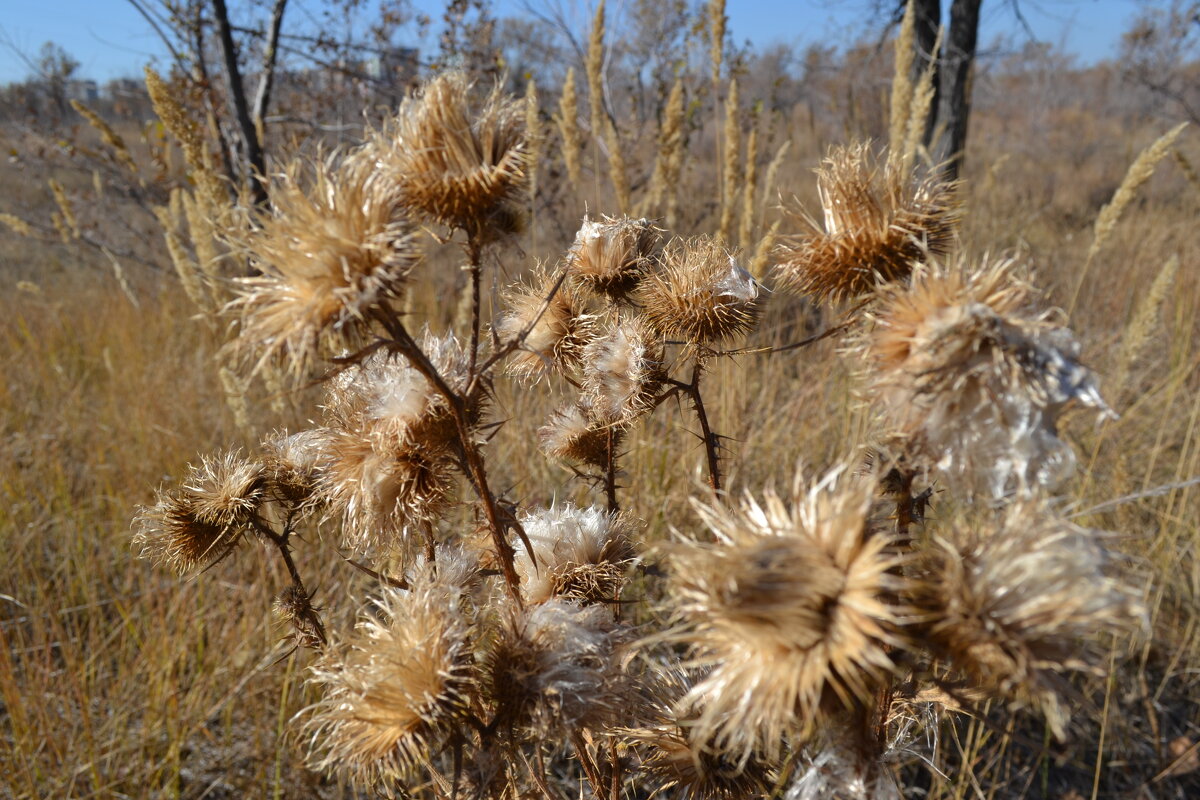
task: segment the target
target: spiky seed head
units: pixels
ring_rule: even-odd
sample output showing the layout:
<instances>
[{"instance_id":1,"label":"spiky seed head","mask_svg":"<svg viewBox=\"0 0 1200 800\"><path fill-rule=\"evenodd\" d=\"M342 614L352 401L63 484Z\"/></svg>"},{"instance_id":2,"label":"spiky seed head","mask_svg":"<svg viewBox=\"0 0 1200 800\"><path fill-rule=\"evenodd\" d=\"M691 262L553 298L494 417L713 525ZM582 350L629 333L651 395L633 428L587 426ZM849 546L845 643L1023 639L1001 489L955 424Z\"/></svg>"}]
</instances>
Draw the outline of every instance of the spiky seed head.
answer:
<instances>
[{"instance_id":1,"label":"spiky seed head","mask_svg":"<svg viewBox=\"0 0 1200 800\"><path fill-rule=\"evenodd\" d=\"M766 761L753 755L745 760L728 757L718 749L714 749L695 739L695 731L689 727L669 723L622 731L622 737L640 756L640 770L654 788L653 795L686 800L736 800L767 795L772 785L773 772Z\"/></svg>"},{"instance_id":2,"label":"spiky seed head","mask_svg":"<svg viewBox=\"0 0 1200 800\"><path fill-rule=\"evenodd\" d=\"M575 281L595 294L618 300L627 299L641 280L653 267L653 255L660 238L660 231L648 219L639 219L603 217L597 221L585 217L567 256L568 267Z\"/></svg>"},{"instance_id":3,"label":"spiky seed head","mask_svg":"<svg viewBox=\"0 0 1200 800\"><path fill-rule=\"evenodd\" d=\"M1045 502L1021 501L1011 504L999 519L987 521L959 519L948 536L935 538L924 555L922 580L915 582L914 603L928 620L924 639L979 688L1021 705L1032 705L1044 713L1056 736L1064 736L1069 706L1063 695L1071 690L1062 674L1071 671L1104 672L1107 652L1097 643L1101 634L1112 632L1128 634L1146 627L1146 615L1139 591L1117 579L1101 534L1061 520Z\"/></svg>"},{"instance_id":4,"label":"spiky seed head","mask_svg":"<svg viewBox=\"0 0 1200 800\"><path fill-rule=\"evenodd\" d=\"M673 239L663 251L660 269L642 280L637 298L642 305L644 317L654 331L665 338L682 340L690 344L717 343L752 330L760 311L759 296L761 287L752 276L738 265L733 255L714 239L703 236L688 240Z\"/></svg>"},{"instance_id":5,"label":"spiky seed head","mask_svg":"<svg viewBox=\"0 0 1200 800\"><path fill-rule=\"evenodd\" d=\"M326 633L316 608L312 605L311 597L301 585L293 584L282 591L273 601L273 611L280 621L291 629L288 637L295 642L297 646L321 651L327 643Z\"/></svg>"},{"instance_id":6,"label":"spiky seed head","mask_svg":"<svg viewBox=\"0 0 1200 800\"><path fill-rule=\"evenodd\" d=\"M612 424L627 424L651 409L665 376L662 342L638 316L621 321L606 333L593 339L583 351L584 393L597 417Z\"/></svg>"},{"instance_id":7,"label":"spiky seed head","mask_svg":"<svg viewBox=\"0 0 1200 800\"><path fill-rule=\"evenodd\" d=\"M583 349L592 336L595 318L587 312L583 298L566 282L559 283L556 277L546 274L535 275L531 284L519 284L511 288L504 297L505 312L497 323L496 330L502 341L512 340L529 328L522 348L512 354L506 363L506 372L523 380L536 380L554 369L565 370L578 363Z\"/></svg>"},{"instance_id":8,"label":"spiky seed head","mask_svg":"<svg viewBox=\"0 0 1200 800\"><path fill-rule=\"evenodd\" d=\"M311 744L309 762L321 771L342 773L358 785L391 791L390 787L439 750L447 737L458 728L475 692L476 677L471 653L474 630L469 614L457 591L442 584L429 571L407 591L388 588L374 604L374 610L363 616L346 646L338 647L314 667L311 681L325 692L321 700L306 710L305 731Z\"/></svg>"},{"instance_id":9,"label":"spiky seed head","mask_svg":"<svg viewBox=\"0 0 1200 800\"><path fill-rule=\"evenodd\" d=\"M895 163L881 164L865 142L834 149L818 170L818 185L824 217L824 228L806 214L793 214L794 220L810 232L783 238L775 250L775 273L781 285L820 301L840 301L866 293L879 284L903 281L911 273L914 264L930 255L944 254L950 249L961 212L958 183L945 181L934 171L919 179L900 170Z\"/></svg>"},{"instance_id":10,"label":"spiky seed head","mask_svg":"<svg viewBox=\"0 0 1200 800\"><path fill-rule=\"evenodd\" d=\"M228 308L242 317L239 335L233 345L239 353L257 355L256 369L271 359L282 359L294 378L303 375L317 356L353 344L367 326L372 307L396 301L413 266L420 260L411 225L400 214L395 186L377 171L369 158L354 153L313 164L311 180L305 181L300 165L293 165L271 186L272 211L252 232L244 244L261 276L239 279L238 296Z\"/></svg>"},{"instance_id":11,"label":"spiky seed head","mask_svg":"<svg viewBox=\"0 0 1200 800\"><path fill-rule=\"evenodd\" d=\"M1012 261L985 262L975 269L964 264L923 266L913 277L912 286L883 289L864 346L873 372L871 388L896 435L908 442L908 453L939 469L953 489L999 498L1015 492L1026 496L1039 488L1052 488L1072 473L1075 459L1071 447L1057 436L1058 419L1069 406L1087 406L1111 414L1099 394L1094 374L1079 362L1079 346L1070 331L1059 324L1054 311L1038 312L1031 309L1031 289L1014 277Z\"/></svg>"},{"instance_id":12,"label":"spiky seed head","mask_svg":"<svg viewBox=\"0 0 1200 800\"><path fill-rule=\"evenodd\" d=\"M739 507L699 507L704 522L716 537L716 543L688 542L671 552L671 591L683 620L677 637L690 646L695 664L712 667L707 677L695 685L684 700L688 707L698 709L694 736L741 759L760 752L774 760L787 734L806 735L825 712L867 695L892 667L887 647L900 644L901 608L886 599L898 588L891 572L897 564L886 535L867 536L866 524L873 493L872 484L835 469L805 493L798 478L791 502L769 493L762 504L747 497Z\"/></svg>"},{"instance_id":13,"label":"spiky seed head","mask_svg":"<svg viewBox=\"0 0 1200 800\"><path fill-rule=\"evenodd\" d=\"M189 465L187 474L180 486L170 490L159 490L153 506L140 507L134 521L135 532L133 543L143 557L173 569L180 574L188 574L225 556L237 545L267 495L267 482L262 464L248 459L236 450L203 457L199 465Z\"/></svg>"},{"instance_id":14,"label":"spiky seed head","mask_svg":"<svg viewBox=\"0 0 1200 800\"><path fill-rule=\"evenodd\" d=\"M418 94L403 103L394 122L375 135L369 149L374 153L383 174L398 186L403 203L434 222L465 230L484 241L519 229L519 216L512 202L520 197L527 178L528 154L522 101L504 97L498 84L479 105L473 101L474 87L463 72L444 72L426 84Z\"/></svg>"},{"instance_id":15,"label":"spiky seed head","mask_svg":"<svg viewBox=\"0 0 1200 800\"><path fill-rule=\"evenodd\" d=\"M631 685L620 663L629 633L616 623L607 607L596 605L582 607L563 600L556 599L508 612L485 658L486 693L495 705L495 714L502 728L523 735L545 736L551 732L585 728L600 729L620 722L628 712Z\"/></svg>"},{"instance_id":16,"label":"spiky seed head","mask_svg":"<svg viewBox=\"0 0 1200 800\"><path fill-rule=\"evenodd\" d=\"M330 431L323 427L288 434L286 430L273 433L264 440L261 446L263 456L264 472L271 497L294 511L310 509L317 483L320 468L327 454Z\"/></svg>"},{"instance_id":17,"label":"spiky seed head","mask_svg":"<svg viewBox=\"0 0 1200 800\"><path fill-rule=\"evenodd\" d=\"M532 546L536 564L525 549L519 549L514 565L521 580L522 595L528 603L541 603L556 597L567 598L584 604L612 602L619 598L626 571L635 554L630 521L622 515L608 513L597 508L580 508L568 504L537 510L522 517L521 523Z\"/></svg>"},{"instance_id":18,"label":"spiky seed head","mask_svg":"<svg viewBox=\"0 0 1200 800\"><path fill-rule=\"evenodd\" d=\"M430 450L395 436L389 430L336 431L330 442L330 458L321 474L317 492L331 512L341 516L344 545L363 554L374 555L407 553L420 541L416 533L437 520L450 502L454 484L453 474L445 453Z\"/></svg>"},{"instance_id":19,"label":"spiky seed head","mask_svg":"<svg viewBox=\"0 0 1200 800\"><path fill-rule=\"evenodd\" d=\"M605 424L597 419L591 404L586 397L553 411L545 425L538 429L539 446L542 452L553 458L601 468L607 463L610 433L613 441L612 446L615 451L624 433L619 427Z\"/></svg>"}]
</instances>

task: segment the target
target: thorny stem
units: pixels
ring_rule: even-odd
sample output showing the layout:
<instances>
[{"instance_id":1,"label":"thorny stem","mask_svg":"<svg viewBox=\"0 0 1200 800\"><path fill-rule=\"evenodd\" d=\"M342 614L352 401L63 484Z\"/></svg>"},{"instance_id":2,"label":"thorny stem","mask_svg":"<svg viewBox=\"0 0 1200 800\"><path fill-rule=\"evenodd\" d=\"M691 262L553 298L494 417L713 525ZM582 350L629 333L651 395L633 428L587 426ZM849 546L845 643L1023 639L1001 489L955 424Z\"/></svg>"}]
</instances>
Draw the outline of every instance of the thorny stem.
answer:
<instances>
[{"instance_id":1,"label":"thorny stem","mask_svg":"<svg viewBox=\"0 0 1200 800\"><path fill-rule=\"evenodd\" d=\"M453 415L469 478L476 494L483 506L496 552L510 592L518 605L522 604L519 587L520 581L514 566L515 552L504 536L505 527L511 527L532 554L532 548L520 523L509 515L506 524L498 503L489 485L483 458L472 436L468 410L469 396L457 394L446 382L391 309L382 306L377 317L394 341L394 345L446 400Z\"/></svg>"},{"instance_id":2,"label":"thorny stem","mask_svg":"<svg viewBox=\"0 0 1200 800\"><path fill-rule=\"evenodd\" d=\"M469 264L472 308L471 315L471 332L469 358L468 381L474 382L476 371L479 346L479 339L481 323L481 249L474 235L468 238L467 248Z\"/></svg>"},{"instance_id":3,"label":"thorny stem","mask_svg":"<svg viewBox=\"0 0 1200 800\"><path fill-rule=\"evenodd\" d=\"M713 432L710 426L700 389L701 378L703 369L701 361L697 359L694 364L690 384L680 384L679 388L690 396L701 430L707 463L709 484L715 496L719 499L721 488L721 480L718 451L719 445L719 439Z\"/></svg>"},{"instance_id":4,"label":"thorny stem","mask_svg":"<svg viewBox=\"0 0 1200 800\"><path fill-rule=\"evenodd\" d=\"M609 514L619 512L619 505L616 490L616 430L611 424L607 429L605 476L605 490Z\"/></svg>"},{"instance_id":5,"label":"thorny stem","mask_svg":"<svg viewBox=\"0 0 1200 800\"><path fill-rule=\"evenodd\" d=\"M289 541L292 530L292 517L289 513L282 532L277 532L255 515L250 520L253 527L275 545L285 565L294 586L306 599L306 605L312 614L310 622L312 623L319 642L323 645L327 644L327 638L323 624L319 616L307 601L310 597L301 577L291 553Z\"/></svg>"},{"instance_id":6,"label":"thorny stem","mask_svg":"<svg viewBox=\"0 0 1200 800\"><path fill-rule=\"evenodd\" d=\"M592 787L594 795L598 798L602 798L606 794L603 780L596 765L587 750L585 741L578 731L573 731L571 735L572 742L578 758L589 783Z\"/></svg>"}]
</instances>

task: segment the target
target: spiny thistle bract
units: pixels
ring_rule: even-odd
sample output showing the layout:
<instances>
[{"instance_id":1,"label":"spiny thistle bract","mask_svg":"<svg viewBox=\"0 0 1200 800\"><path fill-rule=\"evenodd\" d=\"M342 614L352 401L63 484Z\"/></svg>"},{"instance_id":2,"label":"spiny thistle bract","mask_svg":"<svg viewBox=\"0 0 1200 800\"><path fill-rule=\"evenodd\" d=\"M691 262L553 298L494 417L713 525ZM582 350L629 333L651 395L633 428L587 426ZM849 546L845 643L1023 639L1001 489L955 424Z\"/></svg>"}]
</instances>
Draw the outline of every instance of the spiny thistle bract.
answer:
<instances>
[{"instance_id":1,"label":"spiny thistle bract","mask_svg":"<svg viewBox=\"0 0 1200 800\"><path fill-rule=\"evenodd\" d=\"M656 394L666 376L662 343L637 316L617 323L608 331L589 342L583 353L583 388L594 412L599 418L614 424L627 423L652 409Z\"/></svg>"},{"instance_id":2,"label":"spiny thistle bract","mask_svg":"<svg viewBox=\"0 0 1200 800\"><path fill-rule=\"evenodd\" d=\"M929 255L948 252L961 214L957 183L943 181L935 171L920 179L901 172L891 163L880 166L865 143L834 149L818 171L818 185L824 217L824 229L805 213L793 218L812 232L785 237L775 251L775 273L781 285L820 301L840 301L866 293L878 284L903 280L912 272L913 264Z\"/></svg>"},{"instance_id":3,"label":"spiny thistle bract","mask_svg":"<svg viewBox=\"0 0 1200 800\"><path fill-rule=\"evenodd\" d=\"M558 597L583 603L616 602L634 554L631 524L624 516L605 512L596 508L579 508L568 504L535 511L522 517L521 523L532 546L532 553L520 549L515 565L521 580L522 593L527 602L539 603Z\"/></svg>"},{"instance_id":4,"label":"spiny thistle bract","mask_svg":"<svg viewBox=\"0 0 1200 800\"><path fill-rule=\"evenodd\" d=\"M661 233L649 220L603 217L598 221L585 218L567 255L567 265L575 281L595 294L617 300L627 299L639 282L653 268L652 257Z\"/></svg>"},{"instance_id":5,"label":"spiny thistle bract","mask_svg":"<svg viewBox=\"0 0 1200 800\"><path fill-rule=\"evenodd\" d=\"M664 337L698 345L714 344L751 330L758 318L760 286L751 275L738 265L733 255L716 240L704 235L689 240L675 239L666 246L661 258L661 269L642 280L637 298L643 308L644 317L651 328Z\"/></svg>"},{"instance_id":6,"label":"spiny thistle bract","mask_svg":"<svg viewBox=\"0 0 1200 800\"><path fill-rule=\"evenodd\" d=\"M439 579L428 567L410 579L410 590L386 589L376 602L374 613L363 616L347 646L338 645L312 669L311 682L323 688L324 697L303 713L310 744L310 761L317 769L345 774L358 784L390 792L418 766L427 762L463 720L476 690L476 675L471 652L474 630L457 586Z\"/></svg>"},{"instance_id":7,"label":"spiny thistle bract","mask_svg":"<svg viewBox=\"0 0 1200 800\"><path fill-rule=\"evenodd\" d=\"M1134 632L1146 624L1140 593L1116 579L1101 534L1061 520L1044 502L1026 501L1013 503L999 519L989 522L959 520L945 536L937 536L923 552L920 580L914 581L913 601L924 620L925 640L976 687L1022 705L1032 705L1042 712L1057 737L1063 738L1068 714L1063 695L1071 692L1062 673L1081 670L1100 672L1107 665L1096 640L1103 632Z\"/></svg>"},{"instance_id":8,"label":"spiny thistle bract","mask_svg":"<svg viewBox=\"0 0 1200 800\"><path fill-rule=\"evenodd\" d=\"M1070 331L1055 322L1054 312L1031 311L1031 290L1013 277L1013 261L986 262L978 268L933 264L914 273L912 286L883 288L865 346L874 372L873 392L894 432L907 443L909 454L940 470L957 488L998 498L1014 492L1028 494L1038 488L1053 488L1073 472L1074 452L1057 434L1057 419L1072 403L1110 413L1099 394L1093 373L1079 363L1079 347Z\"/></svg>"},{"instance_id":9,"label":"spiny thistle bract","mask_svg":"<svg viewBox=\"0 0 1200 800\"><path fill-rule=\"evenodd\" d=\"M598 419L591 403L586 396L578 401L565 405L552 412L548 421L538 431L539 444L542 452L554 458L590 466L603 467L608 461L610 438L614 452L624 434L620 427L605 423Z\"/></svg>"},{"instance_id":10,"label":"spiny thistle bract","mask_svg":"<svg viewBox=\"0 0 1200 800\"><path fill-rule=\"evenodd\" d=\"M203 457L200 466L190 466L186 477L181 485L171 490L160 490L153 506L139 508L134 524L133 546L139 550L140 556L166 566L181 574L188 574L227 555L238 543L250 525L252 517L267 497L268 485L262 465L235 452Z\"/></svg>"},{"instance_id":11,"label":"spiny thistle bract","mask_svg":"<svg viewBox=\"0 0 1200 800\"><path fill-rule=\"evenodd\" d=\"M512 340L528 329L521 348L507 359L506 369L508 373L524 380L536 380L553 369L563 370L577 364L593 330L595 317L587 312L583 300L568 283L549 275L534 275L531 284L518 284L506 292L504 299L505 312L496 324L496 331L502 341Z\"/></svg>"},{"instance_id":12,"label":"spiny thistle bract","mask_svg":"<svg viewBox=\"0 0 1200 800\"><path fill-rule=\"evenodd\" d=\"M698 506L702 519L716 537L716 543L682 542L670 550L671 594L682 620L675 636L692 649L691 663L711 667L709 674L692 688L683 702L698 710L694 735L745 760L757 752L775 759L789 735L805 736L828 711L864 698L893 667L887 649L900 643L901 608L885 599L898 588L891 571L899 565L886 534L868 535L866 528L874 485L835 469L805 493L798 482L790 503L770 493L761 504L747 497L739 508Z\"/></svg>"},{"instance_id":13,"label":"spiny thistle bract","mask_svg":"<svg viewBox=\"0 0 1200 800\"><path fill-rule=\"evenodd\" d=\"M271 183L272 210L244 241L252 262L263 274L238 280L238 296L228 307L242 319L235 349L256 358L256 370L270 359L281 359L295 379L303 375L317 356L355 342L369 324L371 311L378 305L389 305L399 298L410 271L419 260L411 224L401 214L396 186L359 152L314 163L311 180L306 182L299 166L294 165Z\"/></svg>"},{"instance_id":14,"label":"spiny thistle bract","mask_svg":"<svg viewBox=\"0 0 1200 800\"><path fill-rule=\"evenodd\" d=\"M473 86L462 72L450 72L439 75L424 86L420 93L404 102L395 120L374 136L368 148L376 158L382 174L397 185L402 204L434 222L464 230L483 242L514 231L519 220L513 204L525 189L528 156L522 102L506 99L497 85L479 105L472 101Z\"/></svg>"}]
</instances>

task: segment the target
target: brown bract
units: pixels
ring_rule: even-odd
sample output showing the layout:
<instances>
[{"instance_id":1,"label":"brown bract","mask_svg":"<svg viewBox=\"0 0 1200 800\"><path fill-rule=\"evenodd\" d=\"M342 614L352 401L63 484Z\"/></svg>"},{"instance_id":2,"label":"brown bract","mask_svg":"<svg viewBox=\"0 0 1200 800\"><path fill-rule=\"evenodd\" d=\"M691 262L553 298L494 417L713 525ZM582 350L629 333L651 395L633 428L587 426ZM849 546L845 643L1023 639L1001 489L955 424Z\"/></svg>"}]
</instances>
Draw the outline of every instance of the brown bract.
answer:
<instances>
[{"instance_id":1,"label":"brown bract","mask_svg":"<svg viewBox=\"0 0 1200 800\"><path fill-rule=\"evenodd\" d=\"M823 227L805 213L794 213L793 220L811 232L785 237L775 250L775 274L782 286L822 301L840 301L866 293L879 284L905 280L916 263L931 254L943 254L950 249L961 213L958 183L942 180L934 171L920 179L901 172L893 163L879 164L865 143L835 148L817 171L824 222Z\"/></svg>"},{"instance_id":2,"label":"brown bract","mask_svg":"<svg viewBox=\"0 0 1200 800\"><path fill-rule=\"evenodd\" d=\"M542 451L551 457L591 466L603 467L607 462L610 434L613 440L613 450L617 447L623 435L622 429L597 419L591 404L586 398L556 409L545 424L538 431L539 444Z\"/></svg>"},{"instance_id":3,"label":"brown bract","mask_svg":"<svg viewBox=\"0 0 1200 800\"><path fill-rule=\"evenodd\" d=\"M742 760L757 752L776 759L788 734L806 735L826 712L867 696L892 667L887 648L901 643L899 630L904 611L887 598L897 589L892 571L898 564L886 535L867 536L866 525L874 485L835 470L805 493L798 482L790 503L770 493L761 504L747 497L739 507L698 507L705 523L716 537L716 543L683 542L670 551L671 592L683 619L676 636L691 648L692 663L712 669L684 698L683 705L698 712L693 736Z\"/></svg>"},{"instance_id":4,"label":"brown bract","mask_svg":"<svg viewBox=\"0 0 1200 800\"><path fill-rule=\"evenodd\" d=\"M255 370L272 358L283 360L294 379L302 377L318 353L334 351L354 342L368 326L372 306L394 302L401 294L404 282L420 257L413 238L412 226L401 214L396 186L376 171L371 161L359 153L327 159L312 166L312 178L307 181L296 163L271 183L272 211L250 234L243 244L261 275L238 280L238 296L227 309L240 316L241 326L233 347L240 353L255 356Z\"/></svg>"},{"instance_id":5,"label":"brown bract","mask_svg":"<svg viewBox=\"0 0 1200 800\"><path fill-rule=\"evenodd\" d=\"M758 301L761 288L751 275L739 266L732 254L717 241L705 235L689 240L675 239L664 248L660 269L642 280L636 299L642 305L644 318L652 329L664 338L681 340L689 344L712 344L747 332L753 328L760 310Z\"/></svg>"},{"instance_id":6,"label":"brown bract","mask_svg":"<svg viewBox=\"0 0 1200 800\"><path fill-rule=\"evenodd\" d=\"M639 219L602 217L598 222L585 217L567 256L568 267L576 282L596 294L618 300L627 299L639 282L653 267L653 255L661 233L648 219Z\"/></svg>"},{"instance_id":7,"label":"brown bract","mask_svg":"<svg viewBox=\"0 0 1200 800\"><path fill-rule=\"evenodd\" d=\"M535 380L555 369L564 370L578 363L583 349L592 336L595 318L586 312L585 302L572 287L551 275L539 274L534 276L531 284L519 284L509 289L503 299L505 311L496 324L496 331L502 341L512 340L528 329L523 345L508 358L504 367L508 373L524 380Z\"/></svg>"},{"instance_id":8,"label":"brown bract","mask_svg":"<svg viewBox=\"0 0 1200 800\"><path fill-rule=\"evenodd\" d=\"M435 77L415 96L405 101L393 123L377 133L368 148L375 153L380 170L398 187L403 204L435 222L464 230L482 242L513 231L518 227L519 215L509 201L517 198L525 187L528 155L522 102L506 99L497 85L480 104L472 102L473 86L462 72L448 72Z\"/></svg>"}]
</instances>

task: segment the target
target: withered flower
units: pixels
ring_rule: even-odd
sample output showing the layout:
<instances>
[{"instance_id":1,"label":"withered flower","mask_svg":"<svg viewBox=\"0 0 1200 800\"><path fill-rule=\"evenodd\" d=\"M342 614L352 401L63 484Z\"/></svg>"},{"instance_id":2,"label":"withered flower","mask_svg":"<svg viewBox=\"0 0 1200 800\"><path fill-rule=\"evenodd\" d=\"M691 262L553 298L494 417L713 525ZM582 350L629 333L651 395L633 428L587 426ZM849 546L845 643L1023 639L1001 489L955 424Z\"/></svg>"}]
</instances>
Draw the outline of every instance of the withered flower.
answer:
<instances>
[{"instance_id":1,"label":"withered flower","mask_svg":"<svg viewBox=\"0 0 1200 800\"><path fill-rule=\"evenodd\" d=\"M579 284L596 294L618 300L626 299L646 274L652 271L652 258L660 237L659 232L648 219L602 217L598 222L585 217L567 256L567 263L573 277Z\"/></svg>"},{"instance_id":2,"label":"withered flower","mask_svg":"<svg viewBox=\"0 0 1200 800\"><path fill-rule=\"evenodd\" d=\"M548 456L589 466L602 467L607 464L610 436L614 452L624 434L620 427L604 423L596 418L593 408L586 397L579 401L559 408L552 413L547 423L538 430L540 448Z\"/></svg>"},{"instance_id":3,"label":"withered flower","mask_svg":"<svg viewBox=\"0 0 1200 800\"><path fill-rule=\"evenodd\" d=\"M652 329L665 338L682 340L690 344L712 344L747 332L754 326L760 310L759 297L761 287L750 274L739 266L733 256L716 240L703 236L688 240L674 239L663 251L660 270L646 277L641 283L637 298L643 308L644 317Z\"/></svg>"},{"instance_id":4,"label":"withered flower","mask_svg":"<svg viewBox=\"0 0 1200 800\"><path fill-rule=\"evenodd\" d=\"M867 144L863 143L834 149L818 170L818 185L824 217L824 228L807 215L796 215L796 221L809 228L811 232L787 237L775 249L776 274L782 285L819 300L841 301L868 292L878 284L902 281L911 273L914 263L932 255L943 254L949 250L961 212L958 183L945 181L934 171L920 179L900 171L894 163L879 165Z\"/></svg>"},{"instance_id":5,"label":"withered flower","mask_svg":"<svg viewBox=\"0 0 1200 800\"><path fill-rule=\"evenodd\" d=\"M558 597L572 599L582 603L611 602L619 598L621 586L634 553L630 521L621 514L611 514L596 508L580 508L568 504L536 511L522 517L521 524L532 546L536 564L531 560L529 552L522 548L517 553L515 567L521 580L522 595L528 602L539 603Z\"/></svg>"},{"instance_id":6,"label":"withered flower","mask_svg":"<svg viewBox=\"0 0 1200 800\"><path fill-rule=\"evenodd\" d=\"M567 282L559 283L556 277L546 274L534 275L532 285L518 284L505 293L503 303L506 310L497 322L496 329L501 341L509 341L529 329L521 348L514 352L506 362L506 372L524 380L535 380L555 369L562 370L578 363L583 349L591 337L595 321L595 317L587 312L584 301Z\"/></svg>"},{"instance_id":7,"label":"withered flower","mask_svg":"<svg viewBox=\"0 0 1200 800\"><path fill-rule=\"evenodd\" d=\"M613 424L629 423L652 408L656 395L666 377L662 343L637 316L618 323L604 335L594 338L583 351L583 389L596 416Z\"/></svg>"}]
</instances>

